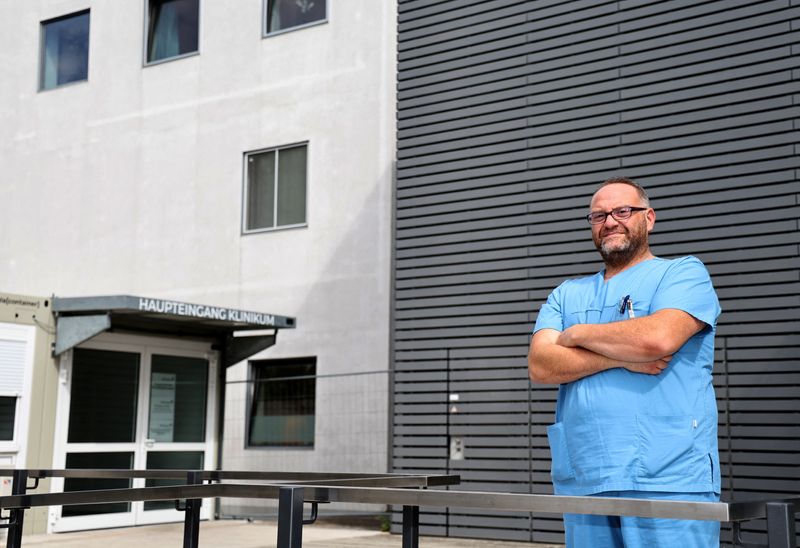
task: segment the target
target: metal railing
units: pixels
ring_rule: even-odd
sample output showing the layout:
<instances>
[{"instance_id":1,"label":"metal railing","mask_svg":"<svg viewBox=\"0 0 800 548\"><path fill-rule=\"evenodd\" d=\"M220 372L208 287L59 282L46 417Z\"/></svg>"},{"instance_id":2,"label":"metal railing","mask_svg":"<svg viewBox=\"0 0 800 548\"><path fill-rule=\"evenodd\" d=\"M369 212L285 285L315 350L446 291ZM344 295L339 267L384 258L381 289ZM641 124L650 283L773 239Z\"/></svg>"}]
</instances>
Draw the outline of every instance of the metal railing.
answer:
<instances>
[{"instance_id":1,"label":"metal railing","mask_svg":"<svg viewBox=\"0 0 800 548\"><path fill-rule=\"evenodd\" d=\"M12 495L0 497L0 512L8 510L9 514L0 517L9 521L2 526L8 528L7 548L21 547L25 510L35 507L99 503L175 500L177 509L185 512L183 547L190 548L198 547L201 499L215 497L278 499L278 523L277 546L281 548L300 548L302 544L302 526L316 520L318 503L354 503L383 504L403 507L402 548L419 548L419 507L451 507L555 514L570 513L733 522L735 544L747 548L755 546L741 543L738 525L742 521L767 517L768 548L797 548L794 515L800 511L800 498L741 502L706 502L542 495L505 493L431 490L426 488L460 483L459 476L383 474L339 474L174 470L0 470L0 476L13 476ZM40 479L49 477L74 478L130 479L134 478L186 480L187 485L32 494L26 492L36 488ZM260 480L268 484L209 483L223 480ZM303 505L307 502L312 504L311 520L303 520Z\"/></svg>"}]
</instances>

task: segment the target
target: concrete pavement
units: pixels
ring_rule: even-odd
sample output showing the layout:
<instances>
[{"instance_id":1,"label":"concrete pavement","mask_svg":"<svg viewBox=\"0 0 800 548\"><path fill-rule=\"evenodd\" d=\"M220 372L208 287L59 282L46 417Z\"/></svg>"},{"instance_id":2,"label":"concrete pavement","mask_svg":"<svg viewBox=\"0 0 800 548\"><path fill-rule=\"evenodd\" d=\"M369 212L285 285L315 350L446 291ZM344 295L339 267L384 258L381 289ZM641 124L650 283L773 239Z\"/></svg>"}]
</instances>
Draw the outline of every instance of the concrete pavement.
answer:
<instances>
[{"instance_id":1,"label":"concrete pavement","mask_svg":"<svg viewBox=\"0 0 800 548\"><path fill-rule=\"evenodd\" d=\"M178 548L182 546L183 523L169 524L43 535L28 535L23 537L23 547L96 548ZM270 548L276 546L277 526L275 522L261 521L218 520L201 522L199 539L201 548L223 547L240 548ZM401 536L377 531L319 523L303 527L303 547L348 548L401 548ZM539 548L564 548L560 545L547 545L512 542L432 537L420 537L420 548L527 548L535 546Z\"/></svg>"}]
</instances>

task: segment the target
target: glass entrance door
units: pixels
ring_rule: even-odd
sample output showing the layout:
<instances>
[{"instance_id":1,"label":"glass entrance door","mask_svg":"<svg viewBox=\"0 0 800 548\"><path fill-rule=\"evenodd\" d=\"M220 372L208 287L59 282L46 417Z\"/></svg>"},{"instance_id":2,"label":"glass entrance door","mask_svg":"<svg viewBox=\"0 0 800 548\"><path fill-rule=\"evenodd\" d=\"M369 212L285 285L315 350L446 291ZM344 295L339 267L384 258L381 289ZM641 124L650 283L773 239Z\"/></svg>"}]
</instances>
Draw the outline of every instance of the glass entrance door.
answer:
<instances>
[{"instance_id":1,"label":"glass entrance door","mask_svg":"<svg viewBox=\"0 0 800 548\"><path fill-rule=\"evenodd\" d=\"M132 469L135 464L137 417L141 355L134 352L79 348L74 350L68 374L69 390L67 440L63 464L67 468L91 468ZM128 503L69 506L61 508L61 520L71 529L99 527L106 520L119 525L133 525L132 505ZM63 484L64 491L122 488L133 486L131 480L107 479L68 479Z\"/></svg>"},{"instance_id":2,"label":"glass entrance door","mask_svg":"<svg viewBox=\"0 0 800 548\"><path fill-rule=\"evenodd\" d=\"M213 469L216 361L215 354L208 352L207 345L178 343L173 347L140 338L109 335L99 342L94 342L75 349L61 360L57 431L62 435L56 441L54 468L163 469ZM98 504L51 508L50 522L53 532L184 520L183 514L175 510L173 502ZM182 484L183 480L113 480L67 479L53 482L53 489L66 491ZM211 504L203 504L200 517L209 518Z\"/></svg>"},{"instance_id":3,"label":"glass entrance door","mask_svg":"<svg viewBox=\"0 0 800 548\"><path fill-rule=\"evenodd\" d=\"M148 386L147 425L143 469L204 469L207 446L208 398L209 361L204 358L173 354L155 353L150 356L150 374ZM155 523L175 520L176 512L173 501L144 502L136 523ZM146 487L185 484L182 480L146 480ZM208 517L211 504L204 504L201 510L201 517Z\"/></svg>"}]
</instances>

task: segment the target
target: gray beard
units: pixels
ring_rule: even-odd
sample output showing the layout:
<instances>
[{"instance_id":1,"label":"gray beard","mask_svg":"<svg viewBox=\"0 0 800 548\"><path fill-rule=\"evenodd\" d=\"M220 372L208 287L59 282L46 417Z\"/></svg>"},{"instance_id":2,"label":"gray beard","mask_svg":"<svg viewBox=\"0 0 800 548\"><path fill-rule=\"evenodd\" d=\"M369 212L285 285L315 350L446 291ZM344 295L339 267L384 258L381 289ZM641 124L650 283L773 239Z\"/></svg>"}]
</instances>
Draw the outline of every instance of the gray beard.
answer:
<instances>
[{"instance_id":1,"label":"gray beard","mask_svg":"<svg viewBox=\"0 0 800 548\"><path fill-rule=\"evenodd\" d=\"M616 269L624 266L630 262L637 255L638 248L631 243L620 249L607 250L601 244L599 251L604 262L608 266Z\"/></svg>"}]
</instances>

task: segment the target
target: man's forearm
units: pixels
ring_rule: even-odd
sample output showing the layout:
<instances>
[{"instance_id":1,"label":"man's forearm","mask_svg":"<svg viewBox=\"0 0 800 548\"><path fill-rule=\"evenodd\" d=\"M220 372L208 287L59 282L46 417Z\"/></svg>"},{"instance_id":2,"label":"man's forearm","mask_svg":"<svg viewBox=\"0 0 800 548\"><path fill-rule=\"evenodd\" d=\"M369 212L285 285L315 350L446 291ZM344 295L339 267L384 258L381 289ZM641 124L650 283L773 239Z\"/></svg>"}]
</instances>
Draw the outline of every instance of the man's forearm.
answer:
<instances>
[{"instance_id":1,"label":"man's forearm","mask_svg":"<svg viewBox=\"0 0 800 548\"><path fill-rule=\"evenodd\" d=\"M563 331L556 342L561 345L571 347L580 347L610 358L632 362L644 362L658 359L673 354L693 335L706 325L682 310L666 309L649 316L603 324L577 324Z\"/></svg>"},{"instance_id":2,"label":"man's forearm","mask_svg":"<svg viewBox=\"0 0 800 548\"><path fill-rule=\"evenodd\" d=\"M528 356L529 375L534 382L545 384L561 384L571 382L595 373L620 366L618 361L582 348L573 348L561 346L557 344L548 344L532 348Z\"/></svg>"},{"instance_id":3,"label":"man's forearm","mask_svg":"<svg viewBox=\"0 0 800 548\"><path fill-rule=\"evenodd\" d=\"M643 318L623 321L606 324L582 324L576 325L564 331L558 340L558 344L570 347L579 347L609 358L631 361L641 361L659 358L664 355L663 350L655 337L650 337L646 325L642 325Z\"/></svg>"},{"instance_id":4,"label":"man's forearm","mask_svg":"<svg viewBox=\"0 0 800 548\"><path fill-rule=\"evenodd\" d=\"M534 334L532 339L528 356L529 375L534 382L546 384L560 384L572 382L605 370L621 367L635 373L657 375L667 367L670 357L666 356L655 360L637 362L614 359L583 348L562 346L556 342L563 333L552 329L544 329Z\"/></svg>"}]
</instances>

